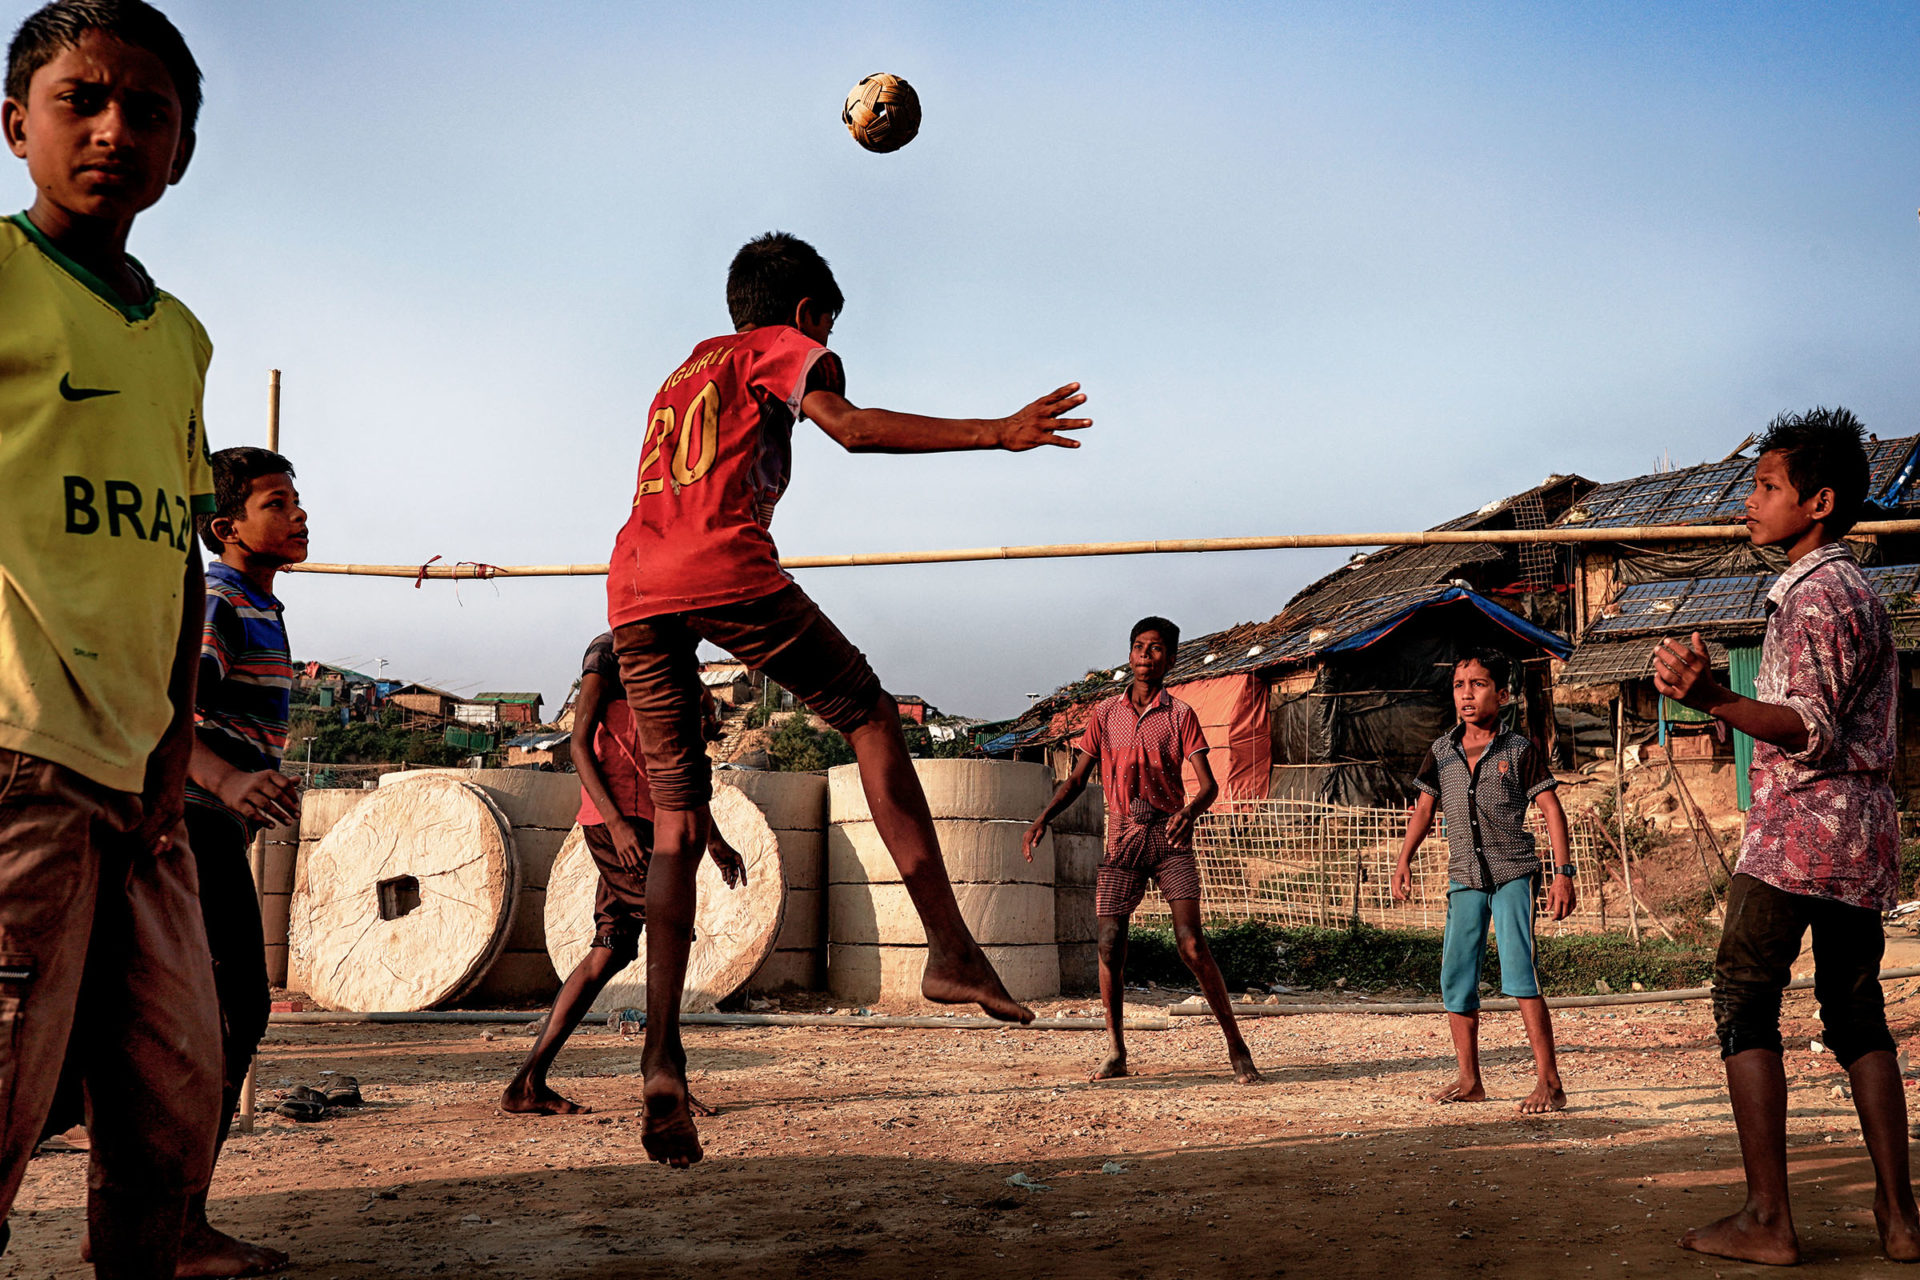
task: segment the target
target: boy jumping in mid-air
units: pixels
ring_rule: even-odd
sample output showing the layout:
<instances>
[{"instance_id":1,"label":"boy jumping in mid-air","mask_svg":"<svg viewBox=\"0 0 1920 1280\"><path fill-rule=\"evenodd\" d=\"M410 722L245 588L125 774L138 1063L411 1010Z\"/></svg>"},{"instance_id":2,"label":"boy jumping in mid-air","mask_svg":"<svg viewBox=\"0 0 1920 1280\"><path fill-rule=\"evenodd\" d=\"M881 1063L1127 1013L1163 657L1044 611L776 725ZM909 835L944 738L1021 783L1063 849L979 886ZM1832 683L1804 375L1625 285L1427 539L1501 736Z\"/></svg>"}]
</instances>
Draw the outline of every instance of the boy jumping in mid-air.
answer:
<instances>
[{"instance_id":1,"label":"boy jumping in mid-air","mask_svg":"<svg viewBox=\"0 0 1920 1280\"><path fill-rule=\"evenodd\" d=\"M1411 895L1411 859L1431 829L1437 801L1445 814L1450 853L1448 899L1440 983L1459 1066L1458 1079L1432 1098L1441 1104L1485 1101L1478 1047L1481 966L1490 922L1499 948L1502 993L1517 999L1536 1065L1537 1087L1518 1106L1523 1113L1564 1110L1566 1098L1558 1070L1550 1016L1539 987L1534 961L1534 899L1541 867L1532 835L1525 830L1526 806L1537 803L1545 820L1556 865L1546 901L1553 920L1564 919L1574 908L1576 898L1566 818L1555 791L1557 784L1536 744L1499 723L1509 697L1510 659L1495 651L1478 651L1460 659L1453 668L1452 693L1460 724L1434 742L1414 782L1420 791L1391 885L1396 901Z\"/></svg>"},{"instance_id":2,"label":"boy jumping in mid-air","mask_svg":"<svg viewBox=\"0 0 1920 1280\"><path fill-rule=\"evenodd\" d=\"M642 755L622 686L611 632L593 639L583 659L570 751L581 784L582 800L578 821L599 873L595 904L595 934L588 952L565 981L526 1061L504 1091L499 1105L506 1112L549 1115L580 1114L590 1110L551 1090L545 1077L561 1048L609 982L635 960L646 919L647 870L653 844L653 809ZM745 878L744 860L713 827L707 848L730 888ZM688 1094L689 1109L698 1116L715 1114Z\"/></svg>"},{"instance_id":3,"label":"boy jumping in mid-air","mask_svg":"<svg viewBox=\"0 0 1920 1280\"><path fill-rule=\"evenodd\" d=\"M282 605L273 592L277 572L308 557L308 527L287 459L256 446L224 449L212 457L216 511L198 518L202 541L218 557L209 565L196 704L196 732L189 772L186 816L222 1017L224 1077L222 1114L215 1133L216 1153L224 1145L254 1053L267 1030L271 993L264 957L263 925L248 853L252 835L275 822L297 822L300 802L297 782L280 771L289 721L292 667ZM182 1275L260 1275L287 1266L287 1254L230 1237L208 1224L204 1191L191 1201L182 1242Z\"/></svg>"},{"instance_id":4,"label":"boy jumping in mid-air","mask_svg":"<svg viewBox=\"0 0 1920 1280\"><path fill-rule=\"evenodd\" d=\"M1787 1098L1779 1023L1781 997L1808 928L1812 931L1816 994L1826 1042L1848 1075L1876 1180L1874 1211L1885 1254L1894 1260L1920 1260L1920 1223L1909 1175L1907 1105L1878 975L1885 942L1881 913L1896 904L1901 851L1893 789L1899 673L1888 614L1841 539L1857 520L1868 494L1869 470L1858 419L1842 408L1776 418L1763 438L1745 518L1754 545L1780 547L1790 563L1768 593L1766 629L1754 698L1737 695L1713 679L1707 650L1696 633L1688 646L1666 639L1654 655L1655 687L1753 737L1752 804L1728 897L1713 986L1714 1012L1747 1182L1747 1201L1739 1212L1688 1232L1679 1243L1686 1249L1759 1263L1793 1264L1800 1254L1789 1201L1785 1133Z\"/></svg>"},{"instance_id":5,"label":"boy jumping in mid-air","mask_svg":"<svg viewBox=\"0 0 1920 1280\"><path fill-rule=\"evenodd\" d=\"M792 427L806 417L849 451L918 452L1078 445L1058 432L1090 424L1060 417L1085 401L1071 383L1003 419L942 419L855 406L845 398L841 364L825 345L844 300L828 265L810 245L775 232L743 246L729 269L726 297L735 332L701 342L661 386L650 410L631 515L616 540L608 583L609 617L624 683L642 743L655 807L655 844L648 882L649 927L643 1145L653 1160L684 1167L703 1155L688 1108L678 1016L694 912L694 873L709 832L710 769L703 742L695 647L708 640L785 687L851 742L871 811L929 936L922 994L941 1003L977 1002L993 1017L1029 1022L1032 1012L1012 999L962 919L943 863L928 806L907 752L896 706L860 653L783 570L767 525L789 479Z\"/></svg>"},{"instance_id":6,"label":"boy jumping in mid-air","mask_svg":"<svg viewBox=\"0 0 1920 1280\"><path fill-rule=\"evenodd\" d=\"M49 1111L68 1049L85 1091L91 1135L87 1218L93 1265L101 1277L173 1277L189 1200L207 1189L220 1106L220 1029L213 975L182 812L193 734L194 681L203 625L203 584L192 519L213 501L201 406L211 346L200 324L125 252L132 225L187 169L200 93L200 72L176 27L138 0L61 0L29 15L10 43L0 130L27 167L36 196L29 211L0 221L0 728L0 1007L0 1215L9 1208Z\"/></svg>"},{"instance_id":7,"label":"boy jumping in mid-air","mask_svg":"<svg viewBox=\"0 0 1920 1280\"><path fill-rule=\"evenodd\" d=\"M1248 1085L1262 1080L1239 1030L1223 977L1205 939L1200 916L1201 879L1191 847L1193 825L1218 794L1200 724L1191 707L1167 693L1163 684L1177 653L1180 629L1165 618L1147 617L1134 625L1130 637L1131 682L1126 692L1094 705L1069 775L1025 834L1024 849L1029 862L1053 819L1079 797L1097 763L1101 772L1107 815L1106 851L1095 882L1100 986L1112 1048L1091 1079L1100 1080L1128 1075L1124 1030L1124 977L1129 919L1142 900L1150 877L1156 881L1171 911L1179 954L1198 982L1221 1027L1237 1082ZM1193 765L1200 787L1190 799L1185 794L1184 766Z\"/></svg>"}]
</instances>

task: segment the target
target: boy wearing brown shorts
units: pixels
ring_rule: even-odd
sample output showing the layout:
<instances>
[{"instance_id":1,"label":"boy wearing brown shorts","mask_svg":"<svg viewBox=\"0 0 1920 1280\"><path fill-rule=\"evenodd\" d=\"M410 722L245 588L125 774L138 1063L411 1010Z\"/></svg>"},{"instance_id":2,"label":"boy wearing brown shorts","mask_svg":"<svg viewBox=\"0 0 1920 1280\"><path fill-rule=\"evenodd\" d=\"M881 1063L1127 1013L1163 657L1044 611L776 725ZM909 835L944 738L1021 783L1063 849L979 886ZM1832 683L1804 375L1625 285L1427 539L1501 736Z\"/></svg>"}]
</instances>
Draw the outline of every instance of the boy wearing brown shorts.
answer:
<instances>
[{"instance_id":1,"label":"boy wearing brown shorts","mask_svg":"<svg viewBox=\"0 0 1920 1280\"><path fill-rule=\"evenodd\" d=\"M682 1168L703 1156L688 1107L678 1017L694 911L694 873L708 837L711 781L702 732L696 646L707 640L779 683L849 739L874 818L928 933L924 997L942 1003L978 1003L992 1016L1024 1023L1033 1014L1011 998L961 917L893 702L862 655L782 569L767 525L789 478L792 428L807 417L849 451L920 452L1078 445L1058 432L1090 424L1060 417L1085 401L1071 383L1003 419L941 419L855 406L846 399L840 362L825 345L844 300L827 264L811 245L777 232L746 244L730 267L726 294L735 332L702 342L663 383L651 406L632 511L615 544L609 578L609 613L620 669L645 755L655 808L654 848L647 893L648 949L644 1147L654 1160Z\"/></svg>"},{"instance_id":2,"label":"boy wearing brown shorts","mask_svg":"<svg viewBox=\"0 0 1920 1280\"><path fill-rule=\"evenodd\" d=\"M202 624L203 584L192 521L213 499L201 404L211 347L200 323L125 252L133 221L183 175L192 151L200 72L177 29L137 0L64 0L30 14L11 40L1 121L10 150L26 162L36 196L30 210L0 221L0 648L0 1065L0 1216L11 1206L68 1056L85 1089L91 1141L87 1219L97 1275L173 1277L188 1200L208 1187L221 1098L219 1019L195 869L182 822Z\"/></svg>"}]
</instances>

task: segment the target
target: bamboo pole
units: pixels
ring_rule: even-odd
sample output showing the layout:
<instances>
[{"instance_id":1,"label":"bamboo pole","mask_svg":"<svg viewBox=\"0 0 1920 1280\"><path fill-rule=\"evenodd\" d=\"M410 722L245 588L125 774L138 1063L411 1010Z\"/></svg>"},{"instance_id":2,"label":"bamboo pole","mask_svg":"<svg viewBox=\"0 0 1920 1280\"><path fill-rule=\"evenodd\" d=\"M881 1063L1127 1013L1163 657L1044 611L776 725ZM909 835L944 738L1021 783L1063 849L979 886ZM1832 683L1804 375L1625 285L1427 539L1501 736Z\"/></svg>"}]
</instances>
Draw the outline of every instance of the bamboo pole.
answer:
<instances>
[{"instance_id":1,"label":"bamboo pole","mask_svg":"<svg viewBox=\"0 0 1920 1280\"><path fill-rule=\"evenodd\" d=\"M254 1130L257 1077L257 1054L250 1062L242 1087L236 1127L241 1134L251 1134ZM267 446L270 452L278 452L280 439L281 370L273 369L269 373L267 431ZM250 863L257 903L264 919L265 830L254 836L250 851Z\"/></svg>"},{"instance_id":2,"label":"bamboo pole","mask_svg":"<svg viewBox=\"0 0 1920 1280\"><path fill-rule=\"evenodd\" d=\"M806 569L1010 560L1299 549L1448 545L1476 545L1738 541L1750 536L1742 525L1684 526L1653 525L1610 528L1562 527L1544 530L1446 530L1046 544L937 550L784 557L780 563L787 569ZM287 572L421 579L487 579L505 577L606 576L608 564L495 565L475 562L448 564L352 564L311 562L287 567ZM1853 535L1920 533L1920 519L1857 523Z\"/></svg>"},{"instance_id":3,"label":"bamboo pole","mask_svg":"<svg viewBox=\"0 0 1920 1280\"><path fill-rule=\"evenodd\" d=\"M1633 942L1636 948L1640 945L1640 934L1637 917L1636 900L1632 885L1624 802L1624 698L1616 700L1615 808L1614 816L1619 827L1620 839L1616 850L1620 855L1628 901L1630 929Z\"/></svg>"}]
</instances>

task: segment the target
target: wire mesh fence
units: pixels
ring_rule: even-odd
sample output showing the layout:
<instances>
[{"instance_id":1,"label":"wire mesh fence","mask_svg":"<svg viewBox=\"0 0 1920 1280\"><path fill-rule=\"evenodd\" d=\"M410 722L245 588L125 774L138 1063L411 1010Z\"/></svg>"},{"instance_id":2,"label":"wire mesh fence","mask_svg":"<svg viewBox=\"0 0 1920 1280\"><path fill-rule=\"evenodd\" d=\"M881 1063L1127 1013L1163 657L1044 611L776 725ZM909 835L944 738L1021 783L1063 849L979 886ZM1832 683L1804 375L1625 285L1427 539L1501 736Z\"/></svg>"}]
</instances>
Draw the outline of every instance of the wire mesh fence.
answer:
<instances>
[{"instance_id":1,"label":"wire mesh fence","mask_svg":"<svg viewBox=\"0 0 1920 1280\"><path fill-rule=\"evenodd\" d=\"M1405 810L1349 807L1310 801L1267 799L1224 803L1203 816L1195 826L1194 849L1202 873L1202 913L1211 924L1254 919L1278 924L1342 927L1358 922L1388 928L1442 928L1445 923L1449 849L1441 817L1412 860L1410 896L1395 903L1390 884L1411 815ZM1577 909L1563 921L1539 920L1539 930L1547 935L1627 930L1625 903L1604 882L1600 860L1613 855L1588 814L1569 810L1567 814L1578 893ZM1551 866L1551 850L1538 809L1529 812L1529 824L1545 867ZM1137 913L1148 921L1170 917L1168 908L1155 887Z\"/></svg>"}]
</instances>

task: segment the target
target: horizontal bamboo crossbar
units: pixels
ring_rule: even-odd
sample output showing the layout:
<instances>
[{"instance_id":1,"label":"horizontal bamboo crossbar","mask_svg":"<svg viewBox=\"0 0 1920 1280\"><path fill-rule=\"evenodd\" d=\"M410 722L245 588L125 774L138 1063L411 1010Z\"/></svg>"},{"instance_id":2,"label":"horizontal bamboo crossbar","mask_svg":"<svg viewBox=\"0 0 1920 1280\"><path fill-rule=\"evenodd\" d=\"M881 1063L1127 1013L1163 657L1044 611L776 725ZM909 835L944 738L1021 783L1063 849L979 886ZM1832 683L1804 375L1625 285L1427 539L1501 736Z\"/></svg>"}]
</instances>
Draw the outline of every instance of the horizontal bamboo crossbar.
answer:
<instances>
[{"instance_id":1,"label":"horizontal bamboo crossbar","mask_svg":"<svg viewBox=\"0 0 1920 1280\"><path fill-rule=\"evenodd\" d=\"M1481 545L1740 541L1749 538L1744 525L1678 526L1569 527L1538 530L1442 530L1099 542L784 557L780 563L787 569L806 569L1009 560L1296 549L1323 549L1456 544ZM322 574L420 579L489 579L505 577L605 576L610 566L600 563L509 566L467 562L446 565L429 563L425 565L310 563L288 566L288 571ZM1920 533L1920 520L1893 520L1857 523L1850 536Z\"/></svg>"}]
</instances>

